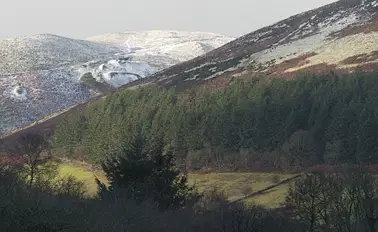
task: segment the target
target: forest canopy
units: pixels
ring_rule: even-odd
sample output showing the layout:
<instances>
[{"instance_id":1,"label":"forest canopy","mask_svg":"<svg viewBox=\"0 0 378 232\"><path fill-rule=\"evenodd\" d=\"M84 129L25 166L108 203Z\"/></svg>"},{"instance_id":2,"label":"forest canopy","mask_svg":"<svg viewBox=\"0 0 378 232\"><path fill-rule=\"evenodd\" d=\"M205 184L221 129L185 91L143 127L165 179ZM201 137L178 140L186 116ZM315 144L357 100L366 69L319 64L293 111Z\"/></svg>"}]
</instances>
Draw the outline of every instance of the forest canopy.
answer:
<instances>
[{"instance_id":1,"label":"forest canopy","mask_svg":"<svg viewBox=\"0 0 378 232\"><path fill-rule=\"evenodd\" d=\"M335 164L346 163L350 164L373 163L378 162L376 131L378 131L378 90L377 73L368 73L358 72L353 74L339 75L332 73L324 75L307 75L290 80L254 78L247 80L235 80L227 88L213 92L203 89L191 89L181 93L155 87L143 87L131 90L125 89L109 95L104 99L91 103L83 112L70 115L58 125L53 138L54 150L56 154L72 158L79 158L98 164L108 154L115 154L130 143L130 138L141 132L148 138L163 137L166 147L172 148L179 164L194 169L209 167L224 169L254 169L259 168L284 170L305 168L317 164Z\"/></svg>"}]
</instances>

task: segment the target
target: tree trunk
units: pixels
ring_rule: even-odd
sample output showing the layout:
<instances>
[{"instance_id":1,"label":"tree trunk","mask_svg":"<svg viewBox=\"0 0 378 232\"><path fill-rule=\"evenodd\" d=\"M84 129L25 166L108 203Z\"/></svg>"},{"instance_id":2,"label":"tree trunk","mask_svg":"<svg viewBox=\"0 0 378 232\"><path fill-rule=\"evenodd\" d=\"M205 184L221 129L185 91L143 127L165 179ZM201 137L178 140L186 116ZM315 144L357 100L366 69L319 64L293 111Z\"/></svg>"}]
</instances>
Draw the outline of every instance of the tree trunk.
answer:
<instances>
[{"instance_id":1,"label":"tree trunk","mask_svg":"<svg viewBox=\"0 0 378 232\"><path fill-rule=\"evenodd\" d=\"M35 167L33 166L32 165L30 175L29 188L31 188L32 187L35 176Z\"/></svg>"}]
</instances>

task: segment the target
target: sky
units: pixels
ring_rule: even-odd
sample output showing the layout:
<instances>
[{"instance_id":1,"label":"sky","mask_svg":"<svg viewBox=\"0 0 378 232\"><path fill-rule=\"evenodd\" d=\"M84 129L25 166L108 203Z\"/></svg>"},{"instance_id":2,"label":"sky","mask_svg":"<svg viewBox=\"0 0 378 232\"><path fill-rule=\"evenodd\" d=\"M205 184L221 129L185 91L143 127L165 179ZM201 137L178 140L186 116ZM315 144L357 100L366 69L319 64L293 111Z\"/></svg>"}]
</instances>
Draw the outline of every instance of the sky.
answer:
<instances>
[{"instance_id":1,"label":"sky","mask_svg":"<svg viewBox=\"0 0 378 232\"><path fill-rule=\"evenodd\" d=\"M211 32L234 37L238 37L291 16L336 1L334 0L188 0L184 1L175 0L68 0L10 0L3 4L0 16L0 39L16 36L26 36L45 33L53 34L80 39L105 33L117 32L151 30L178 30Z\"/></svg>"}]
</instances>

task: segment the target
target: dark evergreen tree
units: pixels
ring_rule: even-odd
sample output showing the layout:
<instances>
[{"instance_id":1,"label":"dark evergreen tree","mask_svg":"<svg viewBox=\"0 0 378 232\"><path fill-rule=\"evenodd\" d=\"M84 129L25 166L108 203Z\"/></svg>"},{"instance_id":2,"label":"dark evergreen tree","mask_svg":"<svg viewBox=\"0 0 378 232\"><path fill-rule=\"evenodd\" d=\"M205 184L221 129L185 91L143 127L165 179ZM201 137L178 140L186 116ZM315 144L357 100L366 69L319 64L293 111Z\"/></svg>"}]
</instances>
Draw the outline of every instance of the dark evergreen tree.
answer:
<instances>
[{"instance_id":1,"label":"dark evergreen tree","mask_svg":"<svg viewBox=\"0 0 378 232\"><path fill-rule=\"evenodd\" d=\"M171 151L164 152L164 144L161 137L147 144L145 138L138 134L132 142L124 147L120 155L110 155L106 160L102 162L102 167L109 181L109 187L107 187L97 179L99 190L99 195L102 199L109 198L117 199L120 198L130 198L142 202L148 200L152 200L158 204L160 209L177 208L183 207L190 203L194 203L199 196L192 187L188 185L186 176L180 173L180 170L174 166L174 157Z\"/></svg>"}]
</instances>

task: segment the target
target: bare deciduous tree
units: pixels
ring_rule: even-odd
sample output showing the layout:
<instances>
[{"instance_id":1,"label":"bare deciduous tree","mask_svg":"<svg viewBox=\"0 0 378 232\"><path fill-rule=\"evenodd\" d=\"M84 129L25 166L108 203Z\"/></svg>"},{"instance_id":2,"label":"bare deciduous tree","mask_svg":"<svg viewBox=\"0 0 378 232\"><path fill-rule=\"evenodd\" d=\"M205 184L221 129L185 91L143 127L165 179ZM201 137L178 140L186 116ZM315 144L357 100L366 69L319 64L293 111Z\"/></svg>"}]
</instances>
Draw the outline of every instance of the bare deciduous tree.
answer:
<instances>
[{"instance_id":1,"label":"bare deciduous tree","mask_svg":"<svg viewBox=\"0 0 378 232\"><path fill-rule=\"evenodd\" d=\"M286 204L294 209L294 215L307 226L307 231L346 231L350 232L357 231L365 231L376 232L378 217L378 184L374 176L360 169L348 169L338 173L317 173L307 174L290 188L288 196L286 200Z\"/></svg>"},{"instance_id":2,"label":"bare deciduous tree","mask_svg":"<svg viewBox=\"0 0 378 232\"><path fill-rule=\"evenodd\" d=\"M11 144L5 144L5 150L9 157L9 161L15 164L22 164L25 174L28 179L28 184L31 188L33 184L37 175L45 171L41 164L44 164L51 156L50 145L47 139L43 136L39 134L27 134L20 137L15 141Z\"/></svg>"}]
</instances>

